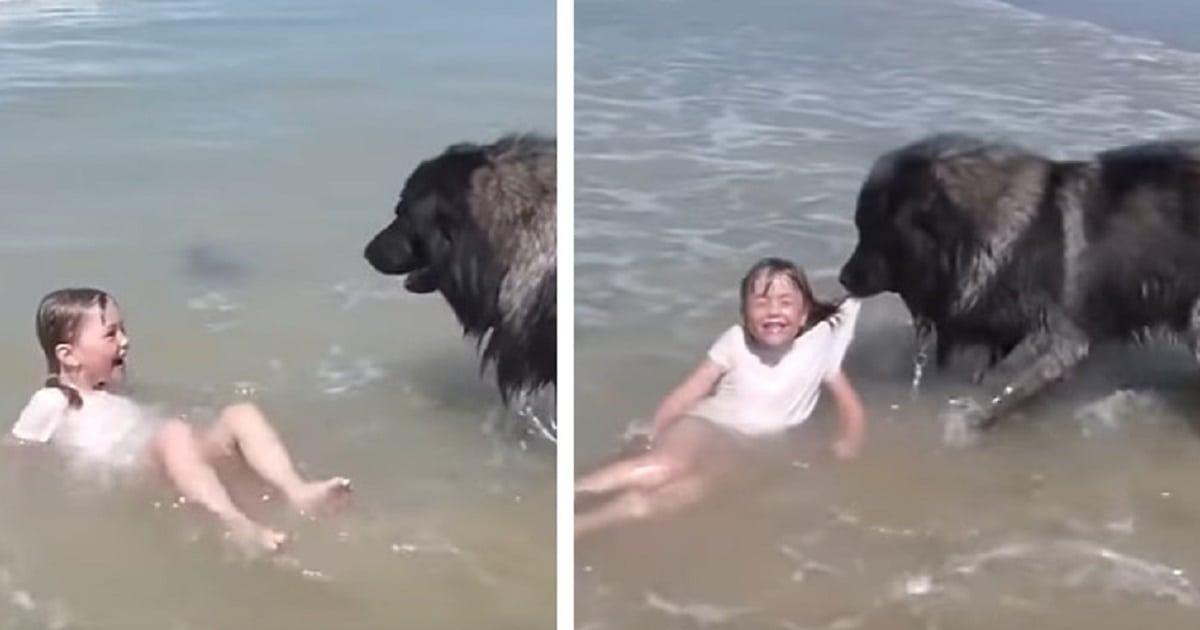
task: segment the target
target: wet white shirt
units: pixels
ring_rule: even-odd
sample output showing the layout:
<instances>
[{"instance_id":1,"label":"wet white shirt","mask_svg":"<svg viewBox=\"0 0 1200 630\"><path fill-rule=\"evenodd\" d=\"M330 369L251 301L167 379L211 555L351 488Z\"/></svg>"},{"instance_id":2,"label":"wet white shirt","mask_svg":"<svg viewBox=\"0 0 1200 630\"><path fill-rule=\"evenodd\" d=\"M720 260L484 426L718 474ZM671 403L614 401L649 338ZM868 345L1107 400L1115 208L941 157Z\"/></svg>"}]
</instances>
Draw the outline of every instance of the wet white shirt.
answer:
<instances>
[{"instance_id":1,"label":"wet white shirt","mask_svg":"<svg viewBox=\"0 0 1200 630\"><path fill-rule=\"evenodd\" d=\"M805 332L784 351L773 353L757 347L740 325L734 325L718 338L708 352L708 357L724 370L712 396L701 401L691 413L722 426L750 435L775 433L800 424L810 416L817 402L821 383L838 372L852 337L861 302L850 297L843 302L838 313Z\"/></svg>"},{"instance_id":2,"label":"wet white shirt","mask_svg":"<svg viewBox=\"0 0 1200 630\"><path fill-rule=\"evenodd\" d=\"M129 465L134 463L152 432L151 424L140 407L128 398L101 390L80 393L83 402L80 408L71 409L65 394L60 389L48 387L35 392L12 428L11 434L20 440L55 444L72 454L86 459L120 465Z\"/></svg>"}]
</instances>

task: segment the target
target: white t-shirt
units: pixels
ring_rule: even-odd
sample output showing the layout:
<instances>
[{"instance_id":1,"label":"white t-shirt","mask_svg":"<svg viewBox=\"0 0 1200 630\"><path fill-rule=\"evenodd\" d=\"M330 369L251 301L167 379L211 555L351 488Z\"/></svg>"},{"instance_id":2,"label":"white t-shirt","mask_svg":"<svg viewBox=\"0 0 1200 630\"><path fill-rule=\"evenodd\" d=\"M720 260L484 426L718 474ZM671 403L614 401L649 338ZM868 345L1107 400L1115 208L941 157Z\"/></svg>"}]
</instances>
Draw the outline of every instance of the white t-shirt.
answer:
<instances>
[{"instance_id":1,"label":"white t-shirt","mask_svg":"<svg viewBox=\"0 0 1200 630\"><path fill-rule=\"evenodd\" d=\"M60 389L48 387L35 392L12 428L11 434L21 440L54 444L61 447L69 453L90 461L99 461L120 465L129 465L134 463L152 432L152 426L142 409L130 399L101 390L80 393L83 402L79 408L71 409L65 394Z\"/></svg>"},{"instance_id":2,"label":"white t-shirt","mask_svg":"<svg viewBox=\"0 0 1200 630\"><path fill-rule=\"evenodd\" d=\"M712 396L701 401L690 413L750 436L779 432L802 423L812 412L818 398L821 383L838 371L851 340L861 303L851 297L842 303L838 313L803 333L785 351L773 355L753 344L741 325L734 325L718 338L708 352L708 357L724 370Z\"/></svg>"}]
</instances>

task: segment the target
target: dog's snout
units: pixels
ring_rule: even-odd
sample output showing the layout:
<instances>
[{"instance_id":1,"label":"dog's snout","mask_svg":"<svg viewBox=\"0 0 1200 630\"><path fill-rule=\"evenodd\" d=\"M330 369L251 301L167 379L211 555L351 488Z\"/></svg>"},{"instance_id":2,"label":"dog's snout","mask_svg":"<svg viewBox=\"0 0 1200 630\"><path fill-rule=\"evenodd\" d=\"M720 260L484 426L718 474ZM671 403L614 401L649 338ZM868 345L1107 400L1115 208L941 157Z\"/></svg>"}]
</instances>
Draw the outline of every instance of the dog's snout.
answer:
<instances>
[{"instance_id":1,"label":"dog's snout","mask_svg":"<svg viewBox=\"0 0 1200 630\"><path fill-rule=\"evenodd\" d=\"M879 255L857 250L845 264L839 274L839 281L848 292L857 297L867 297L887 290L890 285L890 270Z\"/></svg>"},{"instance_id":2,"label":"dog's snout","mask_svg":"<svg viewBox=\"0 0 1200 630\"><path fill-rule=\"evenodd\" d=\"M857 277L852 267L848 264L842 268L838 278L841 285L848 290L852 292L857 283Z\"/></svg>"},{"instance_id":3,"label":"dog's snout","mask_svg":"<svg viewBox=\"0 0 1200 630\"><path fill-rule=\"evenodd\" d=\"M845 264L841 270L839 276L839 283L851 293L855 295L860 295L863 288L863 273L861 269L860 257L855 253Z\"/></svg>"},{"instance_id":4,"label":"dog's snout","mask_svg":"<svg viewBox=\"0 0 1200 630\"><path fill-rule=\"evenodd\" d=\"M364 256L370 265L378 271L383 273L387 273L384 267L383 260L383 249L379 243L379 238L377 235L368 243L364 250Z\"/></svg>"},{"instance_id":5,"label":"dog's snout","mask_svg":"<svg viewBox=\"0 0 1200 630\"><path fill-rule=\"evenodd\" d=\"M368 244L364 250L364 256L370 265L380 273L389 274L402 274L410 270L411 264L411 255L409 245L385 229L374 237Z\"/></svg>"}]
</instances>

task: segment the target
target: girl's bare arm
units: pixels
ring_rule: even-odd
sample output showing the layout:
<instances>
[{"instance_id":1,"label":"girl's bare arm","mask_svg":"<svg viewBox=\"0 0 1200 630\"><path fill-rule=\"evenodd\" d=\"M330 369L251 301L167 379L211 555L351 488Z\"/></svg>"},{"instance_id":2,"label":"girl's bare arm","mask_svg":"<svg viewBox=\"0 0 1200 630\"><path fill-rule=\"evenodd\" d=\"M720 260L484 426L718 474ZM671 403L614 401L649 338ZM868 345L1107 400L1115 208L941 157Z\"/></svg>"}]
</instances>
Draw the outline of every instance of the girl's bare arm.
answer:
<instances>
[{"instance_id":1,"label":"girl's bare arm","mask_svg":"<svg viewBox=\"0 0 1200 630\"><path fill-rule=\"evenodd\" d=\"M866 425L864 408L854 387L844 373L840 370L823 381L825 386L835 402L840 428L839 436L833 446L835 455L842 460L856 457L860 451L865 438Z\"/></svg>"},{"instance_id":2,"label":"girl's bare arm","mask_svg":"<svg viewBox=\"0 0 1200 630\"><path fill-rule=\"evenodd\" d=\"M663 431L680 418L705 396L710 393L724 371L722 367L706 357L695 369L660 402L654 414L651 435L652 439L660 435Z\"/></svg>"}]
</instances>

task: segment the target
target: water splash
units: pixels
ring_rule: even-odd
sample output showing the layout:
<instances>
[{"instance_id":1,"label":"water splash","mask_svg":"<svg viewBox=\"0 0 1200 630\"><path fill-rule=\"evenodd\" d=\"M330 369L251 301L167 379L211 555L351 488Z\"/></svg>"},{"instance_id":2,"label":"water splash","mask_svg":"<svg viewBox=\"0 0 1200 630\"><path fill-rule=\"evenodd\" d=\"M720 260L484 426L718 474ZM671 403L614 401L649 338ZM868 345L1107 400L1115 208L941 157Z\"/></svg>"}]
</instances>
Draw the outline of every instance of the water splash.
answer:
<instances>
[{"instance_id":1,"label":"water splash","mask_svg":"<svg viewBox=\"0 0 1200 630\"><path fill-rule=\"evenodd\" d=\"M201 296L192 298L187 301L187 307L192 310L203 311L214 311L220 313L225 313L240 310L243 306L235 302L221 292L214 291L210 291Z\"/></svg>"},{"instance_id":2,"label":"water splash","mask_svg":"<svg viewBox=\"0 0 1200 630\"><path fill-rule=\"evenodd\" d=\"M649 590L645 595L645 603L649 608L663 612L670 616L684 618L702 626L706 626L723 624L755 610L751 607L726 607L703 603L681 603L673 602Z\"/></svg>"},{"instance_id":3,"label":"water splash","mask_svg":"<svg viewBox=\"0 0 1200 630\"><path fill-rule=\"evenodd\" d=\"M329 395L340 395L361 389L383 378L384 370L372 359L367 357L345 358L343 349L337 345L331 345L326 357L321 359L317 367L315 376L322 392Z\"/></svg>"},{"instance_id":4,"label":"water splash","mask_svg":"<svg viewBox=\"0 0 1200 630\"><path fill-rule=\"evenodd\" d=\"M918 398L920 386L929 357L930 350L934 342L933 324L927 320L916 320L914 326L916 341L916 349L913 360L913 374L910 391L910 398L914 403Z\"/></svg>"},{"instance_id":5,"label":"water splash","mask_svg":"<svg viewBox=\"0 0 1200 630\"><path fill-rule=\"evenodd\" d=\"M6 617L10 615L16 619L5 619L9 622L15 622L15 625L7 625L3 627L25 627L21 622L29 622L53 630L59 630L71 625L72 616L62 602L35 597L30 591L21 586L8 568L0 566L0 597L3 601L0 610Z\"/></svg>"},{"instance_id":6,"label":"water splash","mask_svg":"<svg viewBox=\"0 0 1200 630\"><path fill-rule=\"evenodd\" d=\"M1184 570L1130 555L1088 540L1066 539L1046 542L1012 542L977 553L952 557L943 568L943 573L950 577L967 578L1007 566L1030 571L1043 579L1053 581L1054 585L1071 589L1098 589L1107 593L1144 595L1171 600L1179 605L1191 608L1200 607L1200 592Z\"/></svg>"},{"instance_id":7,"label":"water splash","mask_svg":"<svg viewBox=\"0 0 1200 630\"><path fill-rule=\"evenodd\" d=\"M1167 412L1161 400L1155 395L1128 389L1120 389L1106 396L1091 402L1079 408L1074 414L1074 418L1081 424L1084 435L1090 435L1094 432L1111 432L1119 430L1130 419L1160 418Z\"/></svg>"}]
</instances>

